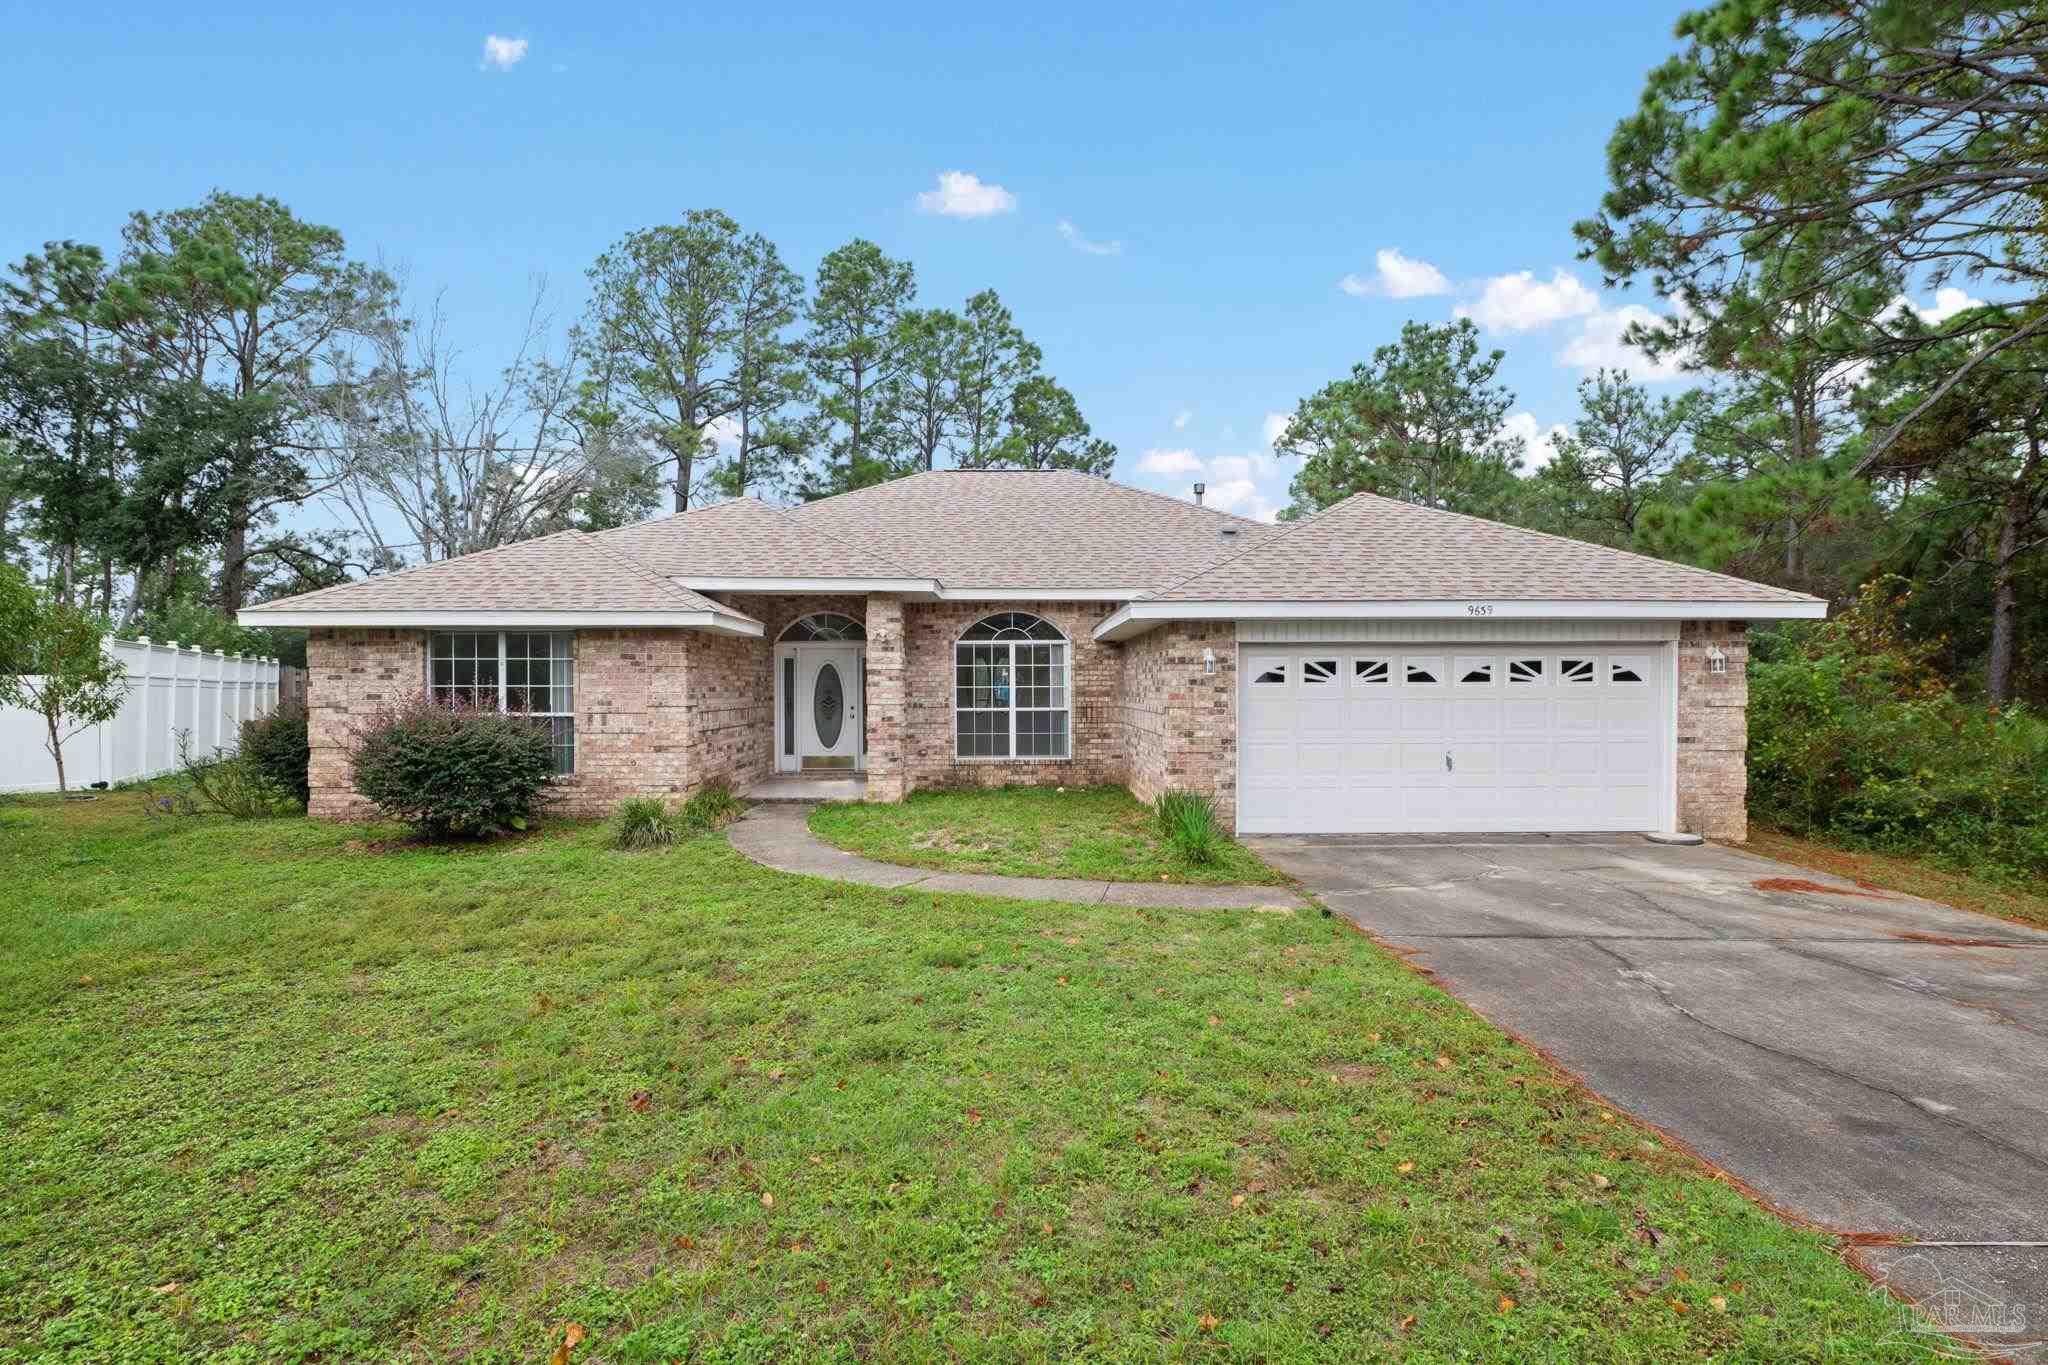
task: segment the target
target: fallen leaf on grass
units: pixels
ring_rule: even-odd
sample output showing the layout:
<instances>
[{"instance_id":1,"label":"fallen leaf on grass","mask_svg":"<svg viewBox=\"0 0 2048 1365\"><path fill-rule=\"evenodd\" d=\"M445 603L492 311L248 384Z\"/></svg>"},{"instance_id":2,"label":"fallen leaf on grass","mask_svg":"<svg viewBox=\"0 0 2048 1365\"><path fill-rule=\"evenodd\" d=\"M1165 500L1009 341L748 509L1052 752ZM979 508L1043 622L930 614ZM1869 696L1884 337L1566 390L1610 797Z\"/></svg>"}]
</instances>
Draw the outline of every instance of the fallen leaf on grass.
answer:
<instances>
[{"instance_id":1,"label":"fallen leaf on grass","mask_svg":"<svg viewBox=\"0 0 2048 1365\"><path fill-rule=\"evenodd\" d=\"M154 1287L153 1292L159 1295L163 1295L176 1292L182 1285L177 1281L171 1281Z\"/></svg>"},{"instance_id":2,"label":"fallen leaf on grass","mask_svg":"<svg viewBox=\"0 0 2048 1365\"><path fill-rule=\"evenodd\" d=\"M1403 1317L1399 1322L1397 1326L1398 1330L1404 1333L1412 1329L1417 1320L1415 1315L1411 1314Z\"/></svg>"},{"instance_id":3,"label":"fallen leaf on grass","mask_svg":"<svg viewBox=\"0 0 2048 1365\"><path fill-rule=\"evenodd\" d=\"M764 1192L761 1196L761 1203L764 1208L770 1208L774 1207L775 1199L772 1193Z\"/></svg>"},{"instance_id":4,"label":"fallen leaf on grass","mask_svg":"<svg viewBox=\"0 0 2048 1365\"><path fill-rule=\"evenodd\" d=\"M1234 1194L1230 1200L1230 1206L1234 1209L1241 1208L1246 1200L1244 1194Z\"/></svg>"},{"instance_id":5,"label":"fallen leaf on grass","mask_svg":"<svg viewBox=\"0 0 2048 1365\"><path fill-rule=\"evenodd\" d=\"M1372 1032L1367 1034L1367 1041L1372 1044L1379 1044L1382 1040L1382 1035L1377 1032Z\"/></svg>"},{"instance_id":6,"label":"fallen leaf on grass","mask_svg":"<svg viewBox=\"0 0 2048 1365\"><path fill-rule=\"evenodd\" d=\"M1397 1171L1404 1174L1411 1172L1415 1169L1415 1162L1412 1160L1405 1160L1397 1165Z\"/></svg>"},{"instance_id":7,"label":"fallen leaf on grass","mask_svg":"<svg viewBox=\"0 0 2048 1365\"><path fill-rule=\"evenodd\" d=\"M1719 1295L1710 1296L1708 1301L1711 1308L1716 1312L1725 1312L1727 1305L1726 1297Z\"/></svg>"},{"instance_id":8,"label":"fallen leaf on grass","mask_svg":"<svg viewBox=\"0 0 2048 1365\"><path fill-rule=\"evenodd\" d=\"M574 1348L584 1340L586 1335L584 1327L579 1323L572 1321L564 1324L562 1331L562 1340L558 1343L550 1357L550 1365L568 1365Z\"/></svg>"},{"instance_id":9,"label":"fallen leaf on grass","mask_svg":"<svg viewBox=\"0 0 2048 1365\"><path fill-rule=\"evenodd\" d=\"M1198 1329L1204 1334L1213 1333L1220 1324L1220 1319L1214 1315L1204 1312L1197 1320Z\"/></svg>"},{"instance_id":10,"label":"fallen leaf on grass","mask_svg":"<svg viewBox=\"0 0 2048 1365\"><path fill-rule=\"evenodd\" d=\"M1674 1312L1682 1315L1690 1311L1689 1306L1679 1299L1674 1298L1669 1300L1670 1305Z\"/></svg>"},{"instance_id":11,"label":"fallen leaf on grass","mask_svg":"<svg viewBox=\"0 0 2048 1365\"><path fill-rule=\"evenodd\" d=\"M1503 1314L1507 1313L1516 1307L1516 1300L1509 1296L1503 1295L1498 1298L1498 1311Z\"/></svg>"},{"instance_id":12,"label":"fallen leaf on grass","mask_svg":"<svg viewBox=\"0 0 2048 1365\"><path fill-rule=\"evenodd\" d=\"M1610 1187L1611 1181L1605 1176L1597 1173L1592 1176L1592 1183L1596 1189L1604 1190Z\"/></svg>"},{"instance_id":13,"label":"fallen leaf on grass","mask_svg":"<svg viewBox=\"0 0 2048 1365\"><path fill-rule=\"evenodd\" d=\"M642 1090L634 1092L629 1098L628 1107L635 1113L644 1114L651 1111L653 1100L650 1092Z\"/></svg>"},{"instance_id":14,"label":"fallen leaf on grass","mask_svg":"<svg viewBox=\"0 0 2048 1365\"><path fill-rule=\"evenodd\" d=\"M1452 1064L1452 1059L1446 1055L1439 1055L1435 1060L1436 1067L1440 1070L1444 1070L1449 1069Z\"/></svg>"},{"instance_id":15,"label":"fallen leaf on grass","mask_svg":"<svg viewBox=\"0 0 2048 1365\"><path fill-rule=\"evenodd\" d=\"M1219 1016L1213 1014L1208 1016L1207 1021L1208 1026L1213 1027L1221 1026L1222 1021Z\"/></svg>"},{"instance_id":16,"label":"fallen leaf on grass","mask_svg":"<svg viewBox=\"0 0 2048 1365\"><path fill-rule=\"evenodd\" d=\"M981 1123L983 1118L982 1114L978 1110L970 1109L965 1112L965 1121L972 1126Z\"/></svg>"}]
</instances>

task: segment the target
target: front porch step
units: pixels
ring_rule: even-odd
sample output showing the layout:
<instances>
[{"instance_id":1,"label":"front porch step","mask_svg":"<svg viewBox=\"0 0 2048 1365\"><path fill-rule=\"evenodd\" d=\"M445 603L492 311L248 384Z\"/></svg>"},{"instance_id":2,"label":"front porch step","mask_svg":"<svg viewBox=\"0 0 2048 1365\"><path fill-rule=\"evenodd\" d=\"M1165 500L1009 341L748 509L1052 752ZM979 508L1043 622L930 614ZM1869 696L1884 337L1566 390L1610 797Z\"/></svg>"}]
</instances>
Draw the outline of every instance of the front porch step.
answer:
<instances>
[{"instance_id":1,"label":"front porch step","mask_svg":"<svg viewBox=\"0 0 2048 1365\"><path fill-rule=\"evenodd\" d=\"M855 801L863 799L866 782L865 775L835 773L831 774L781 774L764 779L741 791L739 795L749 802L815 804L829 801Z\"/></svg>"}]
</instances>

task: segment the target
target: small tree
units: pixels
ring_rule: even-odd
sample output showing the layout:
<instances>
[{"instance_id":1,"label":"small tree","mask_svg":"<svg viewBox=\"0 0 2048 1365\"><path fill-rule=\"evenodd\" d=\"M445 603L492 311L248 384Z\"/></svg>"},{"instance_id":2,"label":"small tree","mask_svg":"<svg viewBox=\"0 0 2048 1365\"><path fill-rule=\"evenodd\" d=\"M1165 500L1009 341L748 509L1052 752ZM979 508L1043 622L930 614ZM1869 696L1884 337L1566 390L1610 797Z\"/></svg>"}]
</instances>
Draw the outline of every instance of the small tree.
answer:
<instances>
[{"instance_id":1,"label":"small tree","mask_svg":"<svg viewBox=\"0 0 2048 1365\"><path fill-rule=\"evenodd\" d=\"M62 745L80 731L116 717L128 693L125 671L103 648L103 624L90 613L35 591L17 570L0 565L0 704L16 706L38 713L45 725L45 747L55 762L60 793L68 791Z\"/></svg>"}]
</instances>

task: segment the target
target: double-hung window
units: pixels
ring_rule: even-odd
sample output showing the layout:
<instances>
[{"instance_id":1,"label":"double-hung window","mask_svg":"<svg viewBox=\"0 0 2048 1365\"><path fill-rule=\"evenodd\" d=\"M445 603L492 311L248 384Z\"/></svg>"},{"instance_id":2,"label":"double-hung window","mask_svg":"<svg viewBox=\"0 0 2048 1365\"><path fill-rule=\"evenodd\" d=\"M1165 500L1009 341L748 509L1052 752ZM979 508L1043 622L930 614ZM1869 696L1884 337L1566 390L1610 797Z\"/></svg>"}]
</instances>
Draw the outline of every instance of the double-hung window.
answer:
<instances>
[{"instance_id":1,"label":"double-hung window","mask_svg":"<svg viewBox=\"0 0 2048 1365\"><path fill-rule=\"evenodd\" d=\"M428 641L428 688L436 701L528 714L547 723L556 773L573 774L575 747L573 634L568 632L433 632Z\"/></svg>"},{"instance_id":2,"label":"double-hung window","mask_svg":"<svg viewBox=\"0 0 2048 1365\"><path fill-rule=\"evenodd\" d=\"M1065 759L1071 756L1069 643L1053 624L1027 613L1007 612L984 618L964 633L956 645L956 756L965 759L990 758Z\"/></svg>"}]
</instances>

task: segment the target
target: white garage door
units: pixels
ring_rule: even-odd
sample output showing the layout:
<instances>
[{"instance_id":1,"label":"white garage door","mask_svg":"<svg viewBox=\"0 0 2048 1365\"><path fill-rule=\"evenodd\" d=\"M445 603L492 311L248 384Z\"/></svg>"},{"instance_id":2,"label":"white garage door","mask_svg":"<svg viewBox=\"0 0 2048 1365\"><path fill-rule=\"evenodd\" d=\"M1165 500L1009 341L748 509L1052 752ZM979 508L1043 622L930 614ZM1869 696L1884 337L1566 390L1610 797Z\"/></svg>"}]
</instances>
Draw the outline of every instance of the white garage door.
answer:
<instances>
[{"instance_id":1,"label":"white garage door","mask_svg":"<svg viewBox=\"0 0 2048 1365\"><path fill-rule=\"evenodd\" d=\"M1240 830L1261 833L1568 831L1653 830L1667 828L1669 751L1674 729L1666 651L1657 646L1461 645L1359 647L1242 645L1240 652Z\"/></svg>"}]
</instances>

